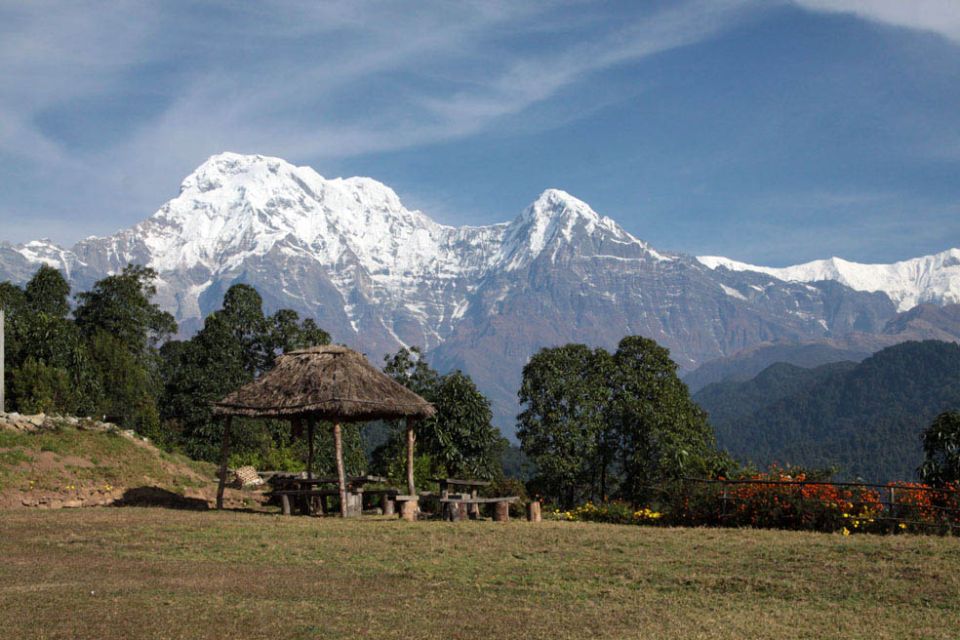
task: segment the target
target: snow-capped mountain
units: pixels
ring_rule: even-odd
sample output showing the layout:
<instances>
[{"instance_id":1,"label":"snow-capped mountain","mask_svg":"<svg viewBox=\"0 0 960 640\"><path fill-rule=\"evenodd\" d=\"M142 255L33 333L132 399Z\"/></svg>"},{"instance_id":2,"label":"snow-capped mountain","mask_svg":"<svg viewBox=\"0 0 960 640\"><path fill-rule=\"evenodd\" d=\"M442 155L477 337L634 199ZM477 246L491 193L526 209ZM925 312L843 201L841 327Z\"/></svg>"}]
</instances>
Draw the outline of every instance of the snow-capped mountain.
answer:
<instances>
[{"instance_id":1,"label":"snow-capped mountain","mask_svg":"<svg viewBox=\"0 0 960 640\"><path fill-rule=\"evenodd\" d=\"M437 223L422 212L407 209L392 189L370 178L326 179L309 167L297 167L277 158L226 153L212 157L182 182L179 194L138 225L104 238L89 237L67 250L47 241L0 245L0 280L26 281L41 262L63 269L77 291L133 262L156 269L159 304L175 315L185 336L202 326L203 317L218 307L228 286L240 281L257 287L269 312L284 306L314 318L338 340L365 351L375 362L402 345L425 346L438 369L463 368L493 400L502 427L511 427L522 364L540 347L576 341L611 347L626 334L643 334L668 346L683 371L758 343L782 340L804 342L856 333L880 333L907 297L854 290L860 287L821 278L790 282L773 273L725 268L682 254L658 251L568 193L550 188L510 222L480 227L453 227ZM927 280L956 295L956 253L941 260L937 277Z\"/></svg>"},{"instance_id":2,"label":"snow-capped mountain","mask_svg":"<svg viewBox=\"0 0 960 640\"><path fill-rule=\"evenodd\" d=\"M735 271L751 271L771 275L781 280L798 282L837 281L857 291L884 292L897 304L899 311L906 311L922 303L945 304L960 303L960 249L955 248L936 254L888 264L864 264L847 261L836 257L780 268L763 267L744 263L718 256L700 256L696 259L713 270L720 267Z\"/></svg>"}]
</instances>

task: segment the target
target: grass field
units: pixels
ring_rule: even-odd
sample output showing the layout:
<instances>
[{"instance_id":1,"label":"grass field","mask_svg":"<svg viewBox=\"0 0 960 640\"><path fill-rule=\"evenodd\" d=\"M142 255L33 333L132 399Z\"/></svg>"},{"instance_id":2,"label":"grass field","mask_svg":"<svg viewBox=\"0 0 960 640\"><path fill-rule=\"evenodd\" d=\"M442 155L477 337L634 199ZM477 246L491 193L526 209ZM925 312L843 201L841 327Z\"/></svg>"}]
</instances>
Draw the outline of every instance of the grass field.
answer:
<instances>
[{"instance_id":1,"label":"grass field","mask_svg":"<svg viewBox=\"0 0 960 640\"><path fill-rule=\"evenodd\" d=\"M99 508L55 511L20 510L0 512L0 623L4 638L576 638L958 638L960 628L960 538L849 536L773 531L650 528L579 523L405 522L377 517L348 521L234 512L191 512L154 508Z\"/></svg>"}]
</instances>

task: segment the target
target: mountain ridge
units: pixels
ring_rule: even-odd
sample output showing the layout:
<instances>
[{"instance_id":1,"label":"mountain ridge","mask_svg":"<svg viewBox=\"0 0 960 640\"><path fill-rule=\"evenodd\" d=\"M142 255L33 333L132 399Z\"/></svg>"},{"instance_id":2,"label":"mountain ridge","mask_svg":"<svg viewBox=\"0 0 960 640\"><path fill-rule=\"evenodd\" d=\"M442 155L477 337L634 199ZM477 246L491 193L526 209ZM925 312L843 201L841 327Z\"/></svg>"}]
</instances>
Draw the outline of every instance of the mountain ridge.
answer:
<instances>
[{"instance_id":1,"label":"mountain ridge","mask_svg":"<svg viewBox=\"0 0 960 640\"><path fill-rule=\"evenodd\" d=\"M176 316L184 336L198 329L232 283L255 285L269 310L285 307L315 318L335 339L369 354L374 361L404 345L422 346L440 369L462 368L492 397L500 426L511 425L522 364L539 348L572 341L612 348L625 334L645 334L668 347L683 371L762 342L809 342L857 333L879 334L897 311L888 294L858 291L837 281L789 282L762 273L709 267L687 254L658 251L579 199L559 189L548 189L510 221L486 226L456 227L440 224L419 211L407 209L392 189L370 178L325 178L309 167L297 167L279 158L223 153L211 157L181 182L179 193L141 223L110 236L85 238L69 250L41 240L15 246L0 243L0 278L24 282L41 262L63 269L76 292L133 261L158 270L156 302ZM927 337L920 319L900 338Z\"/></svg>"}]
</instances>

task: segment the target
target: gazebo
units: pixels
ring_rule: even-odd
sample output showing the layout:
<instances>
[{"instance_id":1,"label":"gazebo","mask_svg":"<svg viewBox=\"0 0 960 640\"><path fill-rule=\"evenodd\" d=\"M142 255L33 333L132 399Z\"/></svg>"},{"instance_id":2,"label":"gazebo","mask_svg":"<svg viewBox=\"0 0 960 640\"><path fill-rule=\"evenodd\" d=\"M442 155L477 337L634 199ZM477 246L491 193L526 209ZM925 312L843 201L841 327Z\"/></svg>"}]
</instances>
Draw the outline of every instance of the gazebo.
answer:
<instances>
[{"instance_id":1,"label":"gazebo","mask_svg":"<svg viewBox=\"0 0 960 640\"><path fill-rule=\"evenodd\" d=\"M414 462L414 425L416 420L430 417L436 413L434 407L420 396L397 382L375 367L361 354L342 346L319 346L295 351L279 356L273 369L214 404L214 415L225 418L221 448L217 508L222 508L233 417L280 418L289 420L295 434L301 433L305 422L309 436L308 473L312 471L315 426L320 421L333 422L333 431L341 516L347 516L346 483L342 451L341 423L397 419L406 419L407 461L407 480L409 494L415 495L413 468Z\"/></svg>"}]
</instances>

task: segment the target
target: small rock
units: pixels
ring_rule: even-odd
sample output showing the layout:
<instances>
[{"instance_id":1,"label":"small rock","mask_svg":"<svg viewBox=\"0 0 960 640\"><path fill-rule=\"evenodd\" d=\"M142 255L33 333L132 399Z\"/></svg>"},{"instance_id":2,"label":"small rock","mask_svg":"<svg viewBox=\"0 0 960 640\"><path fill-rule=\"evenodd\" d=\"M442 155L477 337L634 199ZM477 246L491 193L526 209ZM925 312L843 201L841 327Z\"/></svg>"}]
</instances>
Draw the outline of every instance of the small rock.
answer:
<instances>
[{"instance_id":1,"label":"small rock","mask_svg":"<svg viewBox=\"0 0 960 640\"><path fill-rule=\"evenodd\" d=\"M70 500L62 501L62 508L79 508L83 506L83 501L78 499L74 499Z\"/></svg>"}]
</instances>

